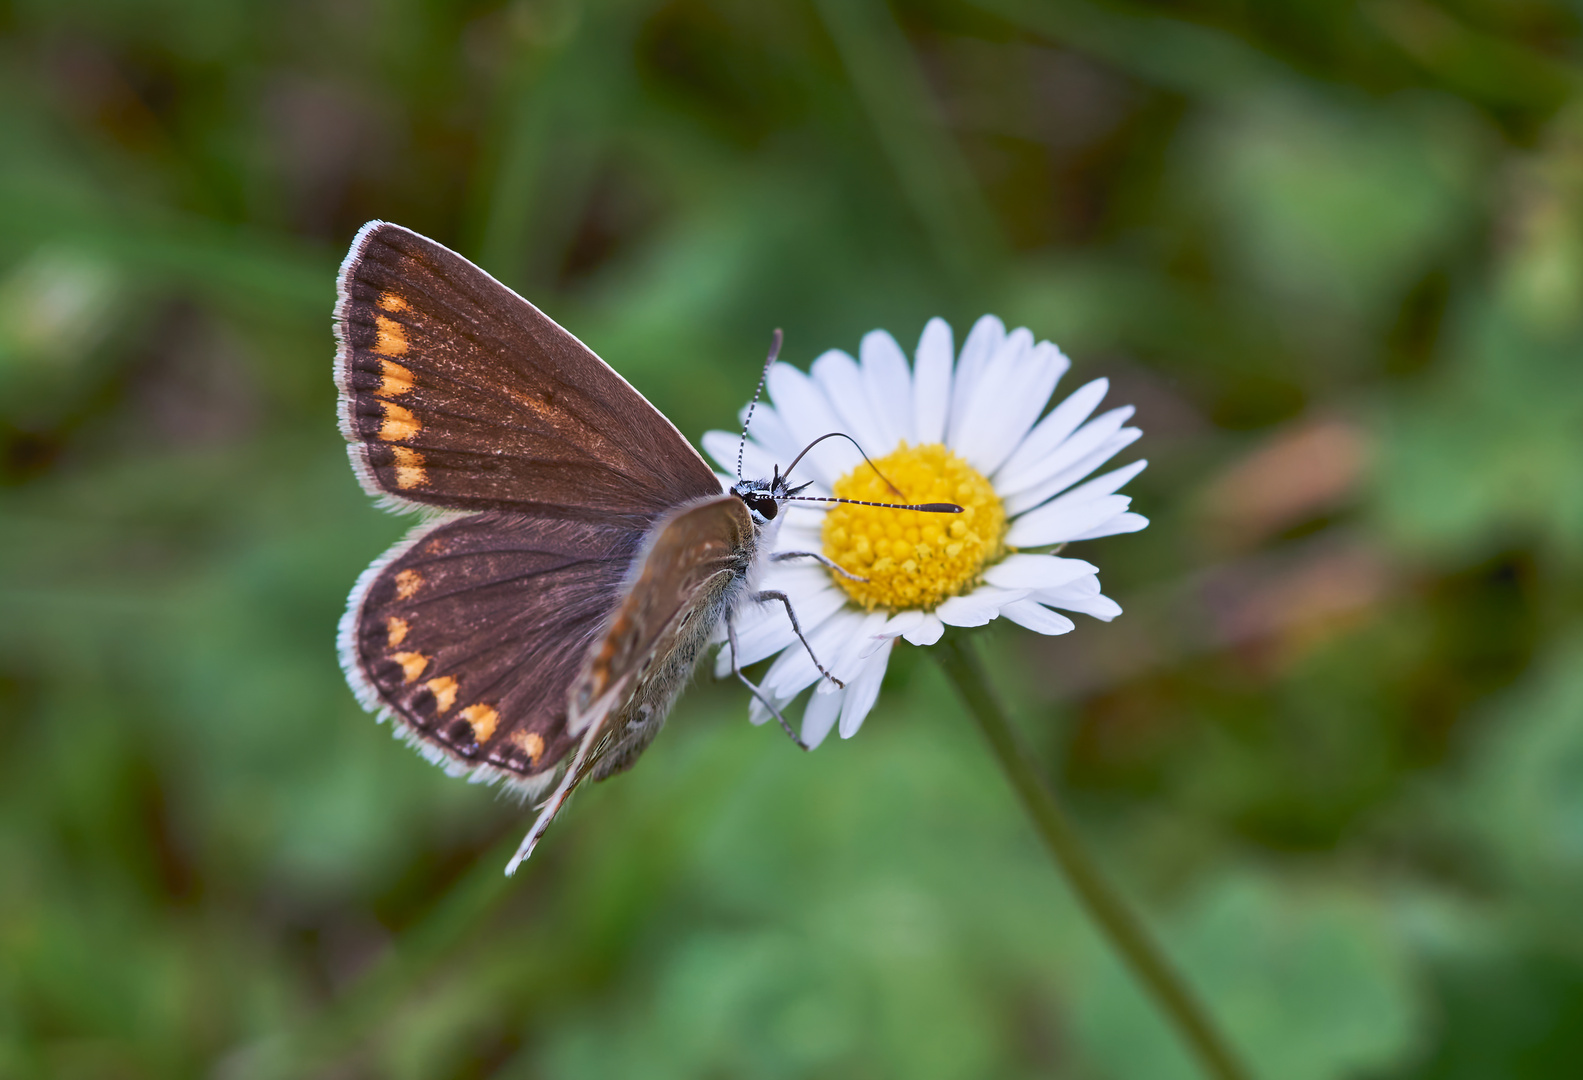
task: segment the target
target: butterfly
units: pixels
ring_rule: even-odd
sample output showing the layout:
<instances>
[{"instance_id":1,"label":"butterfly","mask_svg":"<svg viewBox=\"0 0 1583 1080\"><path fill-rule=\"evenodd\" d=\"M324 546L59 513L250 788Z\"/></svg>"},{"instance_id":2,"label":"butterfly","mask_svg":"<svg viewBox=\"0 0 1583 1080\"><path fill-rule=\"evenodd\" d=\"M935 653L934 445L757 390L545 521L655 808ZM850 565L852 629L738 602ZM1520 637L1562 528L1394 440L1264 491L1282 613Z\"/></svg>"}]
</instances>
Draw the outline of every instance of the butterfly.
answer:
<instances>
[{"instance_id":1,"label":"butterfly","mask_svg":"<svg viewBox=\"0 0 1583 1080\"><path fill-rule=\"evenodd\" d=\"M771 553L783 503L833 500L801 495L777 465L771 477L723 482L672 423L602 359L537 308L460 255L403 227L374 220L360 229L340 270L335 318L340 424L358 480L390 509L428 511L425 521L360 575L339 628L338 649L349 683L363 706L391 719L400 735L452 774L505 783L529 798L551 791L506 872L510 874L532 850L573 789L585 779L600 780L629 768L657 734L704 651L723 626L735 673L798 741L789 724L735 664L735 616L745 603L780 603L801 638L790 599L757 586L770 559L824 556L811 552ZM896 507L959 513L953 504ZM781 338L777 330L765 370L775 361Z\"/></svg>"}]
</instances>

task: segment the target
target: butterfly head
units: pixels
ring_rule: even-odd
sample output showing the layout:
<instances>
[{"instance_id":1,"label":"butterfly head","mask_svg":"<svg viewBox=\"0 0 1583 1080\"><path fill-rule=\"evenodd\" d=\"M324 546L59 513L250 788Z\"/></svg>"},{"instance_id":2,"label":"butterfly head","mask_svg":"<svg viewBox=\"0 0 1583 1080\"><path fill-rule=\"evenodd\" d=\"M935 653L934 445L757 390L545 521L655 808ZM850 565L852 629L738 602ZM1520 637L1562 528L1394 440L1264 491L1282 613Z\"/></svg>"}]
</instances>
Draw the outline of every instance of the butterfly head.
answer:
<instances>
[{"instance_id":1,"label":"butterfly head","mask_svg":"<svg viewBox=\"0 0 1583 1080\"><path fill-rule=\"evenodd\" d=\"M941 513L961 513L963 508L953 503L908 504L867 502L828 496L805 496L800 494L812 484L808 481L794 488L789 485L788 477L808 452L826 439L841 438L850 441L868 466L878 474L878 469L852 436L842 432L831 432L817 437L800 452L782 474L777 464L771 479L746 479L741 474L748 431L757 402L777 359L782 342L782 331L776 328L762 374L744 418L737 459L737 480L729 490L746 504L756 528L762 530L777 518L782 503L789 501L819 502L828 504L845 503L893 509ZM880 473L881 479L902 499L906 496Z\"/></svg>"},{"instance_id":2,"label":"butterfly head","mask_svg":"<svg viewBox=\"0 0 1583 1080\"><path fill-rule=\"evenodd\" d=\"M762 528L777 518L782 502L797 495L809 485L804 484L792 489L777 467L771 479L742 479L733 484L730 491L745 503L756 527Z\"/></svg>"}]
</instances>

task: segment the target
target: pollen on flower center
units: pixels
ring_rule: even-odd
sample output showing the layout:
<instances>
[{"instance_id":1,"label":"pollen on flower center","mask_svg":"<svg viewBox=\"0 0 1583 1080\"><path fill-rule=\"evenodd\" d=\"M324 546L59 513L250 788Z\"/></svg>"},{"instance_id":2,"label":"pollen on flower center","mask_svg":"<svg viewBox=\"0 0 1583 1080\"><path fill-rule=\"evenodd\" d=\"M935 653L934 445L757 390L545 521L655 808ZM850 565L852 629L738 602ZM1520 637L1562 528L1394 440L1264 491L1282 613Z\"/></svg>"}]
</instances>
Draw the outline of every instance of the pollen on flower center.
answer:
<instances>
[{"instance_id":1,"label":"pollen on flower center","mask_svg":"<svg viewBox=\"0 0 1583 1080\"><path fill-rule=\"evenodd\" d=\"M904 442L898 450L875 461L876 467L905 494L902 499L865 463L838 479L832 492L839 497L875 502L953 502L963 507L962 514L943 514L839 504L828 512L822 528L823 553L838 565L868 580L859 582L832 571L833 582L865 609L932 609L947 598L966 592L977 584L985 566L1003 553L1006 524L1005 510L990 481L951 450L938 443L911 447Z\"/></svg>"}]
</instances>

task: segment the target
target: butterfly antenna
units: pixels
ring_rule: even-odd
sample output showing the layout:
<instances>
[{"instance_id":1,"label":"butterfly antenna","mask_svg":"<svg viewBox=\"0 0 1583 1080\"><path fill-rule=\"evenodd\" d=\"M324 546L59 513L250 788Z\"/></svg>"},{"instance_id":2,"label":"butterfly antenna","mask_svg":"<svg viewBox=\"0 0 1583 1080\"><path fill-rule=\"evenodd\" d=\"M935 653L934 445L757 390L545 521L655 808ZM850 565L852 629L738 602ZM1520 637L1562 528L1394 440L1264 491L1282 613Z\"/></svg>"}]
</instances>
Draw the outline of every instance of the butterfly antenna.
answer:
<instances>
[{"instance_id":1,"label":"butterfly antenna","mask_svg":"<svg viewBox=\"0 0 1583 1080\"><path fill-rule=\"evenodd\" d=\"M811 496L782 496L777 501L813 501L829 503L839 503L863 506L935 513L963 513L963 506L952 503L902 504L882 503L835 497Z\"/></svg>"},{"instance_id":2,"label":"butterfly antenna","mask_svg":"<svg viewBox=\"0 0 1583 1080\"><path fill-rule=\"evenodd\" d=\"M853 444L865 461L888 487L899 497L906 498L905 494L890 481L873 463L860 445L850 436L842 432L831 432L816 438L797 455L782 476L783 479L788 478L795 467L810 450L824 440L834 437L844 438Z\"/></svg>"},{"instance_id":3,"label":"butterfly antenna","mask_svg":"<svg viewBox=\"0 0 1583 1080\"><path fill-rule=\"evenodd\" d=\"M769 370L777 360L783 339L783 331L778 328L773 331L772 341L767 358L744 421L740 440L737 467L737 480L742 480L742 468L746 437L756 404L766 383Z\"/></svg>"}]
</instances>

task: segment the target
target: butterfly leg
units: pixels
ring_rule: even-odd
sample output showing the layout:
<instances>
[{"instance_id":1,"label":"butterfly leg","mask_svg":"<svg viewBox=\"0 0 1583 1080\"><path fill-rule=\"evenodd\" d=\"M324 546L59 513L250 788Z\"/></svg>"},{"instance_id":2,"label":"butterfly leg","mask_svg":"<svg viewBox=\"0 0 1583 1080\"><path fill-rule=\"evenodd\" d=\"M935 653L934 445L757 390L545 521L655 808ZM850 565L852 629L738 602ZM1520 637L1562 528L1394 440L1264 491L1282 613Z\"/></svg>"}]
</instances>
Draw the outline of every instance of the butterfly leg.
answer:
<instances>
[{"instance_id":1,"label":"butterfly leg","mask_svg":"<svg viewBox=\"0 0 1583 1080\"><path fill-rule=\"evenodd\" d=\"M851 580L862 582L868 582L867 578L855 575L821 553L805 551L776 552L770 556L770 562L779 562L799 558L812 558L827 568L838 573Z\"/></svg>"},{"instance_id":2,"label":"butterfly leg","mask_svg":"<svg viewBox=\"0 0 1583 1080\"><path fill-rule=\"evenodd\" d=\"M817 670L827 679L836 686L845 689L845 684L828 671L819 661L803 633L788 596L783 592L776 590L762 590L755 595L754 599L759 602L780 601L784 606L796 635L807 651Z\"/></svg>"},{"instance_id":3,"label":"butterfly leg","mask_svg":"<svg viewBox=\"0 0 1583 1080\"><path fill-rule=\"evenodd\" d=\"M737 644L735 627L732 619L727 615L726 625L732 672L769 711L776 719L787 734L800 749L807 750L811 749L795 732L789 723L770 699L753 683L746 676L741 670L737 661Z\"/></svg>"}]
</instances>

